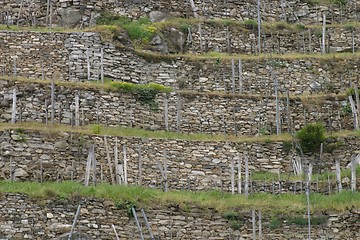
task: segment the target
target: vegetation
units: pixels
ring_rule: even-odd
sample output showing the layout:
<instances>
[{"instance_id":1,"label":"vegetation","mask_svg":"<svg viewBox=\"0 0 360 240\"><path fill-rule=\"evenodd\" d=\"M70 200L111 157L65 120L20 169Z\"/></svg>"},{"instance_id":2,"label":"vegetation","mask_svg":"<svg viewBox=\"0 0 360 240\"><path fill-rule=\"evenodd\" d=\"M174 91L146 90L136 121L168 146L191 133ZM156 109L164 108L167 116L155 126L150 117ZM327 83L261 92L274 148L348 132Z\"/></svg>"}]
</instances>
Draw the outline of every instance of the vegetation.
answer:
<instances>
[{"instance_id":1,"label":"vegetation","mask_svg":"<svg viewBox=\"0 0 360 240\"><path fill-rule=\"evenodd\" d=\"M322 123L316 123L314 124L308 124L306 125L300 130L296 133L296 138L298 139L301 146L303 152L306 153L312 153L319 152L321 143L325 140L325 129Z\"/></svg>"},{"instance_id":2,"label":"vegetation","mask_svg":"<svg viewBox=\"0 0 360 240\"><path fill-rule=\"evenodd\" d=\"M258 209L268 215L273 216L281 214L286 214L290 216L295 216L306 213L306 199L305 195L283 194L279 195L259 194L250 195L248 200L242 195L233 195L215 190L206 192L173 191L167 192L163 192L158 189L153 189L138 187L115 185L102 184L95 187L85 187L79 183L73 182L64 182L60 183L48 182L42 184L34 182L18 182L0 181L0 192L7 193L24 193L32 197L43 199L55 198L64 201L68 199L83 197L94 197L112 200L120 208L129 208L132 204L141 207L147 207L171 204L176 204L182 209L191 206L202 208L211 208L223 214L228 218L235 219L238 217L234 213L232 217L228 212L233 212L237 209L244 211L252 209ZM360 193L353 193L346 191L340 193L328 196L320 194L311 194L310 199L312 212L331 211L341 212L347 209L360 208Z\"/></svg>"},{"instance_id":3,"label":"vegetation","mask_svg":"<svg viewBox=\"0 0 360 240\"><path fill-rule=\"evenodd\" d=\"M152 109L156 110L157 108L157 104L155 101L156 95L159 93L169 93L173 91L174 90L170 87L166 87L160 84L153 83L145 84L135 84L127 82L110 82L111 86L115 89L120 92L126 93L130 93L134 95L136 99L145 104L148 104L151 108Z\"/></svg>"}]
</instances>

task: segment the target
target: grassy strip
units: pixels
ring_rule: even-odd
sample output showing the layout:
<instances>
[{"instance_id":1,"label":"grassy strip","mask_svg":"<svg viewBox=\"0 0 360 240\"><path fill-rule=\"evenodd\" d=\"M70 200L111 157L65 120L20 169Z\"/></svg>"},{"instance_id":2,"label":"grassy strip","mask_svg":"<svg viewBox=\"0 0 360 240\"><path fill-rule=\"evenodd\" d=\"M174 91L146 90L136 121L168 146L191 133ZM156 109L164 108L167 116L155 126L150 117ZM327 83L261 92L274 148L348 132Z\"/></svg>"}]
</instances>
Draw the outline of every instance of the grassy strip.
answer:
<instances>
[{"instance_id":1,"label":"grassy strip","mask_svg":"<svg viewBox=\"0 0 360 240\"><path fill-rule=\"evenodd\" d=\"M171 87L167 87L162 85L153 83L145 84L134 84L126 82L112 82L111 79L107 79L104 83L105 84L93 82L72 82L56 80L55 85L69 88L87 90L102 90L115 92L118 91L122 92L127 93L137 92L139 90L150 89L156 90L156 92L167 93L174 91ZM214 97L234 98L255 99L255 100L265 98L261 95L257 94L236 94L217 91L207 92L200 92L188 90L177 90L176 93L184 96L191 97L197 96ZM289 100L298 99L305 103L310 103L314 104L323 100L343 100L347 98L347 93L332 94L317 93L313 94L289 95ZM45 80L22 77L5 76L1 76L0 79L10 81L44 84L51 84L51 80ZM286 95L280 94L280 98L286 98ZM275 96L268 96L267 98L271 99L275 99Z\"/></svg>"},{"instance_id":2,"label":"grassy strip","mask_svg":"<svg viewBox=\"0 0 360 240\"><path fill-rule=\"evenodd\" d=\"M155 139L174 139L192 141L207 141L240 142L238 143L247 142L249 143L254 142L261 142L266 143L275 142L292 141L292 136L286 132L280 135L274 135L258 136L254 137L250 136L241 136L218 134L189 134L166 131L150 131L138 128L116 127L105 127L101 125L93 125L78 127L72 127L68 125L60 124L50 125L46 125L42 123L32 122L27 122L23 123L18 123L14 124L6 123L0 123L0 131L23 128L21 129L49 132L71 132L89 135L106 135L124 137L152 138ZM360 137L360 131L342 131L340 132L333 132L326 137Z\"/></svg>"},{"instance_id":3,"label":"grassy strip","mask_svg":"<svg viewBox=\"0 0 360 240\"><path fill-rule=\"evenodd\" d=\"M23 193L33 197L46 199L57 198L65 199L75 196L100 198L112 200L118 205L127 203L131 203L141 207L162 206L170 204L175 204L179 205L181 209L185 210L192 206L196 206L202 208L210 208L222 212L234 210L246 211L252 209L259 209L268 214L304 214L306 211L306 199L305 195L284 194L279 195L261 194L257 194L251 195L248 200L242 195L234 195L217 191L200 192L178 191L172 191L165 193L160 190L139 187L127 186L113 186L106 184L102 184L95 187L84 187L82 184L74 182L65 182L59 183L47 182L42 184L33 182L16 182L0 181L0 192L7 193ZM311 194L311 212L327 211L334 212L342 212L348 209L355 208L360 208L360 193L353 193L345 191L340 193L328 196L317 194Z\"/></svg>"},{"instance_id":4,"label":"grassy strip","mask_svg":"<svg viewBox=\"0 0 360 240\"><path fill-rule=\"evenodd\" d=\"M116 127L105 127L101 125L93 125L78 127L72 127L68 125L60 124L50 125L46 125L42 123L32 122L25 122L23 123L10 124L8 123L0 123L0 131L23 128L22 129L38 131L51 132L55 133L58 132L71 132L89 135L107 135L123 137L137 137L142 138L165 139L174 139L192 141L215 141L238 142L271 142L288 141L292 139L291 135L285 133L280 135L271 135L255 137L245 136L241 136L218 134L188 134L165 131L150 131L138 128Z\"/></svg>"}]
</instances>

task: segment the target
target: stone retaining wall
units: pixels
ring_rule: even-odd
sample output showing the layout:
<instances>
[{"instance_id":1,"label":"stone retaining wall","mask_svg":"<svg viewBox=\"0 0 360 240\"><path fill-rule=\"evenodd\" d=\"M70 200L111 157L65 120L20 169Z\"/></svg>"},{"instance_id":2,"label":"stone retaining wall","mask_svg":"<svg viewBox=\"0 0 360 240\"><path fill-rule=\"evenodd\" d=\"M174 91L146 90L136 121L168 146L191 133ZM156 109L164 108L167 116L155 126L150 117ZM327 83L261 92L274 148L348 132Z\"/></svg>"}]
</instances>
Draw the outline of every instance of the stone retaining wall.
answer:
<instances>
[{"instance_id":1,"label":"stone retaining wall","mask_svg":"<svg viewBox=\"0 0 360 240\"><path fill-rule=\"evenodd\" d=\"M65 0L56 0L52 2L51 13L53 26L73 26L82 27L94 24L97 17L104 11L115 13L136 19L142 16L148 16L156 11L161 11L163 14L175 17L193 17L193 13L190 6L189 1L183 0L179 1L173 0L169 1L165 0L158 1L152 0L139 0L135 1L123 0L116 1L110 0L103 1ZM299 1L288 1L284 2L278 1L261 1L261 13L262 21L278 21L299 22L309 24L317 24L321 23L323 14L327 15L327 21L334 23L350 21L357 21L359 18L358 12L359 1L354 0L350 1L346 1L346 5L341 7L334 4L325 4L313 2ZM257 19L257 6L256 1L244 1L230 0L225 2L221 0L204 0L195 2L198 14L206 19L213 18L234 19L238 20ZM0 13L6 21L1 21L12 24L31 25L46 25L46 16L47 8L46 1L35 0L33 1L26 1L4 0L0 2Z\"/></svg>"},{"instance_id":2,"label":"stone retaining wall","mask_svg":"<svg viewBox=\"0 0 360 240\"><path fill-rule=\"evenodd\" d=\"M69 233L77 206L80 202L82 206L77 225L77 230L93 239L114 239L115 235L111 225L115 225L121 239L127 239L138 238L139 234L136 228L134 219L127 216L127 210L118 209L112 201L91 198L83 199L64 200L54 199L44 200L34 199L22 194L5 194L0 200L0 210L1 216L0 235L1 239L51 239L56 238L65 233ZM155 236L159 236L163 239L205 239L214 240L227 239L231 240L240 239L252 239L250 217L243 213L240 220L242 225L239 230L233 230L228 222L217 212L190 206L187 210L183 210L181 206L169 206L164 208L156 207L145 209L150 225ZM345 239L354 240L359 238L359 213L345 213L328 215L327 225L311 226L311 237L315 239ZM263 227L263 236L279 239L305 239L308 233L306 227L285 224L282 228L270 229L268 225L270 220L264 215L262 219Z\"/></svg>"},{"instance_id":3,"label":"stone retaining wall","mask_svg":"<svg viewBox=\"0 0 360 240\"><path fill-rule=\"evenodd\" d=\"M101 48L104 48L104 75L120 81L129 81L137 83L155 82L180 89L187 89L199 91L232 91L232 77L231 62L227 60L214 59L200 60L189 60L180 58L163 61L154 61L148 62L131 51L118 50L111 44L101 42L99 34L91 33L50 33L28 32L0 32L0 54L2 58L0 62L1 74L14 75L14 61L16 61L16 75L34 78L51 78L55 70L61 73L60 78L70 81L87 81L87 49L89 49L90 69L90 80L95 81L100 79ZM243 94L273 94L274 80L271 76L271 67L276 77L279 85L279 91L285 93L287 89L292 93L299 94L319 91L324 92L345 92L352 82L360 84L358 79L359 69L356 67L359 61L357 57L344 57L346 58L318 59L310 58L302 60L266 59L242 61ZM239 87L238 60L235 58L235 92Z\"/></svg>"},{"instance_id":4,"label":"stone retaining wall","mask_svg":"<svg viewBox=\"0 0 360 240\"><path fill-rule=\"evenodd\" d=\"M118 136L119 163L123 165L123 149L125 145L127 157L127 168L128 184L133 185L139 185L139 145L142 169L141 186L156 188L162 186L161 174L157 162L163 163L165 149L167 158L167 174L169 189L183 189L198 190L221 189L225 191L231 191L231 163L233 159L236 165L241 158L244 170L244 155L249 156L249 168L251 172L257 171L278 172L293 172L291 162L294 156L292 152L284 142L254 142L244 143L209 141L193 141L168 139L127 138ZM54 133L50 131L41 132L21 129L2 131L0 137L1 142L0 147L0 179L14 179L20 181L41 181L40 166L43 165L43 181L69 180L80 181L84 180L88 152L91 144L95 145L95 157L97 161L97 180L104 182L110 182L110 174L106 150L103 137L66 132L60 133ZM340 160L343 169L350 161L351 155L357 153L358 140L355 136L344 139L338 139L339 147L331 153L325 151L322 157L322 171L333 171L335 160ZM274 189L268 184L267 190L263 189L263 183L253 183L253 191L279 192L279 184L275 182ZM300 183L282 183L282 192L301 192ZM115 137L107 136L112 165L114 167L114 159ZM305 167L310 160L316 156L304 158ZM314 173L320 166L314 163ZM336 185L332 185L332 192L336 190ZM345 181L344 185L350 183ZM319 190L325 188L320 186ZM234 172L237 174L237 167Z\"/></svg>"},{"instance_id":5,"label":"stone retaining wall","mask_svg":"<svg viewBox=\"0 0 360 240\"><path fill-rule=\"evenodd\" d=\"M79 113L78 118L81 125L94 124L100 123L105 125L116 126L136 127L151 130L166 130L165 119L165 98L167 98L168 114L168 130L186 133L198 133L247 135L270 134L276 133L276 99L271 96L267 97L234 95L215 95L171 93L167 96L159 93L155 100L156 104L155 108L139 101L133 95L81 87L65 87L60 85L55 88L55 121L65 124L74 124L75 120L75 96L79 95ZM347 110L347 100L336 97L309 99L292 98L289 102L289 113L287 109L287 98L279 98L279 111L281 122L280 128L282 132L288 131L289 127L293 130L298 130L307 123L322 122L329 131L334 131L348 129L353 130L353 118ZM50 117L51 107L50 84L8 80L0 81L1 88L0 93L1 108L0 122L11 122L13 89L17 89L17 107L16 122L23 122L32 121L45 123Z\"/></svg>"}]
</instances>

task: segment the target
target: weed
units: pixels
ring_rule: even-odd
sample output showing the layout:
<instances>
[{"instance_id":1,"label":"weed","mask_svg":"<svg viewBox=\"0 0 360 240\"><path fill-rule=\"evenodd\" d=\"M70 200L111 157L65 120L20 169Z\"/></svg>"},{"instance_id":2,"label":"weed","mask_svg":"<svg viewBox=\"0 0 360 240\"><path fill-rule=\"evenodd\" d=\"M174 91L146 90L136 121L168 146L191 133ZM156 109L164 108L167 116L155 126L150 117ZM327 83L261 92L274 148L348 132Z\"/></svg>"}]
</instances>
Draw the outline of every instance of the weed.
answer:
<instances>
[{"instance_id":1,"label":"weed","mask_svg":"<svg viewBox=\"0 0 360 240\"><path fill-rule=\"evenodd\" d=\"M321 143L325 140L325 129L322 123L316 123L314 124L308 124L306 125L296 133L296 137L299 141L302 149L304 153L317 152L320 148Z\"/></svg>"},{"instance_id":2,"label":"weed","mask_svg":"<svg viewBox=\"0 0 360 240\"><path fill-rule=\"evenodd\" d=\"M92 125L91 128L92 133L95 134L101 134L102 130L102 126L99 124L95 124L97 125Z\"/></svg>"},{"instance_id":3,"label":"weed","mask_svg":"<svg viewBox=\"0 0 360 240\"><path fill-rule=\"evenodd\" d=\"M293 147L292 141L283 141L283 144L282 149L283 153L288 154L289 154L289 153Z\"/></svg>"},{"instance_id":4,"label":"weed","mask_svg":"<svg viewBox=\"0 0 360 240\"><path fill-rule=\"evenodd\" d=\"M247 20L243 22L245 23L243 23L245 28L248 29L253 30L257 28L258 27L258 23L254 20L250 19Z\"/></svg>"},{"instance_id":5,"label":"weed","mask_svg":"<svg viewBox=\"0 0 360 240\"><path fill-rule=\"evenodd\" d=\"M49 199L54 198L56 198L58 195L53 189L47 188L45 189L44 190L44 194L45 198Z\"/></svg>"},{"instance_id":6,"label":"weed","mask_svg":"<svg viewBox=\"0 0 360 240\"><path fill-rule=\"evenodd\" d=\"M277 217L273 217L275 218L272 218L269 224L270 229L277 229L281 227L282 223L282 221Z\"/></svg>"}]
</instances>

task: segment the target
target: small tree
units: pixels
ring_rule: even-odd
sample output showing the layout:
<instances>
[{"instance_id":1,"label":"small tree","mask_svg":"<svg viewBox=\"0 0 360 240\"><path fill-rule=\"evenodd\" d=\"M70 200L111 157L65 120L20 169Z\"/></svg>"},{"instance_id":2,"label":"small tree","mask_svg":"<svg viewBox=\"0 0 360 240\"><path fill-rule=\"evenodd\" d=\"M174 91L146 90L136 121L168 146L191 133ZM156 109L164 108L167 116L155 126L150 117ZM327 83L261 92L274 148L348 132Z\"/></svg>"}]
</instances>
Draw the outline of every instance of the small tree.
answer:
<instances>
[{"instance_id":1,"label":"small tree","mask_svg":"<svg viewBox=\"0 0 360 240\"><path fill-rule=\"evenodd\" d=\"M315 123L311 124L306 125L300 130L296 133L296 138L298 139L301 146L303 152L306 153L314 153L319 151L321 143L325 140L325 129L322 123Z\"/></svg>"}]
</instances>

